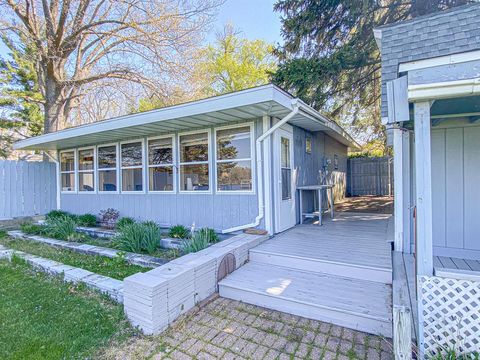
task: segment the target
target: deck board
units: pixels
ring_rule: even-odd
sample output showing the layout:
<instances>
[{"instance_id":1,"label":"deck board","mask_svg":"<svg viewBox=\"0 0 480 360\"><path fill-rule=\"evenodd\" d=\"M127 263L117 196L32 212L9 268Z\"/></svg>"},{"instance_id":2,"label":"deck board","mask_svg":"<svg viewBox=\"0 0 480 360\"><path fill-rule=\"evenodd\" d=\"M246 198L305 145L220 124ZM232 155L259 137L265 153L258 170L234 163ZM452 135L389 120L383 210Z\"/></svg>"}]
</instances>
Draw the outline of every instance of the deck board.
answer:
<instances>
[{"instance_id":1,"label":"deck board","mask_svg":"<svg viewBox=\"0 0 480 360\"><path fill-rule=\"evenodd\" d=\"M391 290L389 286L373 282L323 274L315 274L303 271L257 263L250 263L242 267L242 271L236 271L221 282L222 286L232 286L249 290L276 297L281 297L293 299L297 302L306 303L324 307L340 309L352 313L360 313L366 316L387 321L391 321ZM276 270L271 271L272 267ZM329 296L325 296L328 292Z\"/></svg>"},{"instance_id":2,"label":"deck board","mask_svg":"<svg viewBox=\"0 0 480 360\"><path fill-rule=\"evenodd\" d=\"M387 231L390 215L379 214L337 213L334 221L326 217L323 226L311 225L300 225L280 234L258 246L254 250L310 259L316 259L384 269L392 269L390 244L387 240Z\"/></svg>"},{"instance_id":3,"label":"deck board","mask_svg":"<svg viewBox=\"0 0 480 360\"><path fill-rule=\"evenodd\" d=\"M437 276L441 276L473 280L478 281L480 280L480 261L476 260L463 259L450 257L438 256L434 256L434 262L435 272Z\"/></svg>"}]
</instances>

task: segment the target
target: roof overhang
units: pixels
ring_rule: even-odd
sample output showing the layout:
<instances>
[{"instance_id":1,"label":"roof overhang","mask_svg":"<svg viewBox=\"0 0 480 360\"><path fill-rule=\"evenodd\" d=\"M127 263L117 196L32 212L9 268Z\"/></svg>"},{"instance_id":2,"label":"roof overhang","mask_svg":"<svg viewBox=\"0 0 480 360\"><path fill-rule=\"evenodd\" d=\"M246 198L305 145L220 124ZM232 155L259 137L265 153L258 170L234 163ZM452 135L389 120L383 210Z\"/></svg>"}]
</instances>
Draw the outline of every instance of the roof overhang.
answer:
<instances>
[{"instance_id":1,"label":"roof overhang","mask_svg":"<svg viewBox=\"0 0 480 360\"><path fill-rule=\"evenodd\" d=\"M60 131L26 139L15 143L13 148L19 150L55 150L113 142L149 136L199 129L207 127L224 125L261 117L266 115L281 118L293 110L293 104L296 100L292 96L276 86L270 84L237 92L164 108L105 120L94 123L65 129ZM290 123L312 131L324 131L345 145L351 147L357 147L356 143L342 128L313 109L303 104L303 110L291 119Z\"/></svg>"}]
</instances>

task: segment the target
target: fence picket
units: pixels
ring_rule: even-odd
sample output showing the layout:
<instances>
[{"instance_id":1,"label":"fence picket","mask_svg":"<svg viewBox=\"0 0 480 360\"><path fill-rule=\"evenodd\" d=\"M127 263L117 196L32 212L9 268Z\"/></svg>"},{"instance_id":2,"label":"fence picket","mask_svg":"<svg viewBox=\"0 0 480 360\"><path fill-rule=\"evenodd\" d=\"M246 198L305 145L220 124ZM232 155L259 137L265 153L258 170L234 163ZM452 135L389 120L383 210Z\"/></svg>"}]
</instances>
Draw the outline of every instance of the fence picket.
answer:
<instances>
[{"instance_id":1,"label":"fence picket","mask_svg":"<svg viewBox=\"0 0 480 360\"><path fill-rule=\"evenodd\" d=\"M374 195L377 196L393 195L393 162L391 157L381 157L377 158L354 158L348 159L347 194L350 196Z\"/></svg>"},{"instance_id":2,"label":"fence picket","mask_svg":"<svg viewBox=\"0 0 480 360\"><path fill-rule=\"evenodd\" d=\"M9 218L38 215L46 213L56 207L56 187L55 164L47 162L36 162L18 161L0 160L0 218Z\"/></svg>"}]
</instances>

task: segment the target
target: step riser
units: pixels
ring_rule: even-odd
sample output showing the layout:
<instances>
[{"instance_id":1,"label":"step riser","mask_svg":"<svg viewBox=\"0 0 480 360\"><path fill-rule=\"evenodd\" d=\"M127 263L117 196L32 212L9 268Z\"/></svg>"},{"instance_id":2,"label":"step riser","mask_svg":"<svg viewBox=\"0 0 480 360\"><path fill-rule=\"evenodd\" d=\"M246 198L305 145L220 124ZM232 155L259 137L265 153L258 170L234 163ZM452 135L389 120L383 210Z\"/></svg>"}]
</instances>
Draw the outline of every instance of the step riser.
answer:
<instances>
[{"instance_id":1,"label":"step riser","mask_svg":"<svg viewBox=\"0 0 480 360\"><path fill-rule=\"evenodd\" d=\"M259 252L250 250L249 256L249 260L253 262L257 262L285 267L317 273L324 273L339 276L347 277L355 279L365 280L388 284L392 284L392 273L390 270L372 269L346 264L336 263L317 260L312 260Z\"/></svg>"},{"instance_id":2,"label":"step riser","mask_svg":"<svg viewBox=\"0 0 480 360\"><path fill-rule=\"evenodd\" d=\"M330 323L340 326L377 335L392 338L392 332L391 323L387 321L378 320L362 316L361 314L356 314L346 313L340 310L325 308L293 301L233 287L227 286L219 284L219 296L255 305L312 319Z\"/></svg>"}]
</instances>

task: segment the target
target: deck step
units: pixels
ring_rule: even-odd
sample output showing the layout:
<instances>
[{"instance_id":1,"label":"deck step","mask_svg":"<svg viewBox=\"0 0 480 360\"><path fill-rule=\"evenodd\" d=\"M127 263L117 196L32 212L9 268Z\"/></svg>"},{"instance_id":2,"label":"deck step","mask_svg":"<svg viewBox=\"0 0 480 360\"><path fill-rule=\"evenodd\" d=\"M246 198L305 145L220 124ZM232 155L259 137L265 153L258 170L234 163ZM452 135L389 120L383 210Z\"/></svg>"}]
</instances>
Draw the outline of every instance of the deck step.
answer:
<instances>
[{"instance_id":1,"label":"deck step","mask_svg":"<svg viewBox=\"0 0 480 360\"><path fill-rule=\"evenodd\" d=\"M310 272L327 274L377 282L385 284L392 284L392 268L377 267L331 260L315 258L311 258L304 256L299 256L254 248L249 251L249 258L251 262L261 263L281 266L297 270L302 270Z\"/></svg>"},{"instance_id":2,"label":"deck step","mask_svg":"<svg viewBox=\"0 0 480 360\"><path fill-rule=\"evenodd\" d=\"M327 274L308 272L275 265L254 262L250 262L234 272L219 283L219 290L220 296L304 317L327 322L357 330L387 337L391 337L392 333L391 310L391 286L376 282L354 279Z\"/></svg>"}]
</instances>

